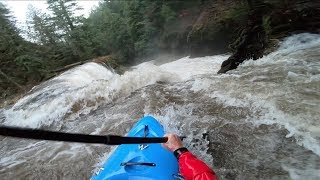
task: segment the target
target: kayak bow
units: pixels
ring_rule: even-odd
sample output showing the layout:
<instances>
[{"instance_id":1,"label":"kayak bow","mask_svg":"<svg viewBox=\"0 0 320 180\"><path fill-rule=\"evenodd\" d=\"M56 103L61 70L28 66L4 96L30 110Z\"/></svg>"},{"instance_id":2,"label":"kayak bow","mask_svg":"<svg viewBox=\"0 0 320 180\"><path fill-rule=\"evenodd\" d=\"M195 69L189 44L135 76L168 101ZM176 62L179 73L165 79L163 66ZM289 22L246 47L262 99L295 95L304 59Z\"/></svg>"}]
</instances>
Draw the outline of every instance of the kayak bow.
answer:
<instances>
[{"instance_id":1,"label":"kayak bow","mask_svg":"<svg viewBox=\"0 0 320 180\"><path fill-rule=\"evenodd\" d=\"M178 174L178 163L172 152L165 149L159 144L123 144L118 146L115 150L98 171L94 173L91 179L93 180L116 179L133 179L131 180L140 179L177 179L175 178ZM146 116L138 121L134 126L129 132L127 136L134 137L164 137L164 131L162 125L154 118L150 116Z\"/></svg>"}]
</instances>

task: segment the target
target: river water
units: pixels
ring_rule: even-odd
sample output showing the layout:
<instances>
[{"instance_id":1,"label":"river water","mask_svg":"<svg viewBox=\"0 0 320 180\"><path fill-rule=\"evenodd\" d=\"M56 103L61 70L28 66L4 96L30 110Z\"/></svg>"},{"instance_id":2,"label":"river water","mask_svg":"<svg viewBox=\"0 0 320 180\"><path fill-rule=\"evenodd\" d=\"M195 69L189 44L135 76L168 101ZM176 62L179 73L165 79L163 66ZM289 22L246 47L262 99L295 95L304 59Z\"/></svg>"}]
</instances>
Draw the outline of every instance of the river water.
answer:
<instances>
[{"instance_id":1,"label":"river water","mask_svg":"<svg viewBox=\"0 0 320 180\"><path fill-rule=\"evenodd\" d=\"M120 75L98 64L90 63L77 67L35 87L13 106L0 110L0 124L5 125L27 127L67 132L94 134L112 134L125 135L136 121L146 115L153 115L164 125L167 132L176 133L187 136L183 144L216 171L220 179L320 179L320 35L308 34L298 34L285 39L278 50L256 61L250 60L239 66L239 68L222 75L216 74L221 64L230 55L221 55L190 59L186 57L171 62L161 63L154 61L145 62ZM93 172L105 159L114 147L102 145L40 141L0 137L0 173L1 179L89 179Z\"/></svg>"}]
</instances>

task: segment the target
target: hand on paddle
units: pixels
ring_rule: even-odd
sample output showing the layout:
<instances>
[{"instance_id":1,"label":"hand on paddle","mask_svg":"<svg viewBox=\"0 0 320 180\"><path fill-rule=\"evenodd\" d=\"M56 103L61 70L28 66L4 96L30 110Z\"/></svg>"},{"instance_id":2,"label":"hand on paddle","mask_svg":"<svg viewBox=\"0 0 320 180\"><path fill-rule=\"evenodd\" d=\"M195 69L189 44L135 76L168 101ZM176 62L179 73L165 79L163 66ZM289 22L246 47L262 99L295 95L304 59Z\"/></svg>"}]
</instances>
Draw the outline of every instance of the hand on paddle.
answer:
<instances>
[{"instance_id":1,"label":"hand on paddle","mask_svg":"<svg viewBox=\"0 0 320 180\"><path fill-rule=\"evenodd\" d=\"M162 143L162 147L163 147L168 150L172 151L176 151L175 150L183 147L182 143L179 136L178 136L174 134L166 134L163 136L168 138L168 141L166 143Z\"/></svg>"}]
</instances>

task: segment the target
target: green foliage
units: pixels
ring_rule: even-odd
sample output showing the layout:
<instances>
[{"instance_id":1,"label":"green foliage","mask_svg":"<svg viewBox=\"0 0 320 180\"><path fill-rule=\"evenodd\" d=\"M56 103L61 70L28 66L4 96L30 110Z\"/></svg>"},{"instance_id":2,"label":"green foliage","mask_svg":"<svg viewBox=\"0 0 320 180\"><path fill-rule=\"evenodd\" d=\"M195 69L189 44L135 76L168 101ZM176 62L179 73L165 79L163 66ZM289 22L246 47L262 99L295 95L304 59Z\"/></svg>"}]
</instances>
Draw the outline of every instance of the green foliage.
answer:
<instances>
[{"instance_id":1,"label":"green foliage","mask_svg":"<svg viewBox=\"0 0 320 180\"><path fill-rule=\"evenodd\" d=\"M22 85L32 81L38 82L47 77L51 76L50 72L63 66L80 61L101 56L111 55L113 58L110 62L115 68L120 64L127 63L131 63L134 59L153 55L159 52L160 49L165 47L167 49L171 47L170 41L173 39L180 43L179 38L185 38L185 32L180 32L174 31L174 27L179 25L179 15L180 11L194 9L198 7L201 1L184 2L182 1L156 1L142 0L120 1L107 1L101 2L97 8L93 10L89 17L78 16L76 12L81 9L74 0L47 0L49 13L45 13L31 6L28 9L28 38L29 42L21 38L13 20L11 18L7 9L0 3L0 41L6 43L0 43L0 70L7 76L6 80L0 82L15 84L21 83ZM5 86L1 84L1 88Z\"/></svg>"},{"instance_id":2,"label":"green foliage","mask_svg":"<svg viewBox=\"0 0 320 180\"><path fill-rule=\"evenodd\" d=\"M0 31L2 34L9 35L13 37L17 37L18 35L18 31L14 24L15 23L10 13L9 9L7 9L0 1L0 22L1 26L0 27Z\"/></svg>"},{"instance_id":3,"label":"green foliage","mask_svg":"<svg viewBox=\"0 0 320 180\"><path fill-rule=\"evenodd\" d=\"M16 56L21 54L22 50L22 44L23 40L22 39L19 35L18 29L14 26L14 22L15 23L10 15L10 11L2 4L0 2L0 30L1 34L0 39L0 65L1 63L0 70L1 70L5 72L7 71L5 67L14 67L15 65L14 61L13 60Z\"/></svg>"},{"instance_id":4,"label":"green foliage","mask_svg":"<svg viewBox=\"0 0 320 180\"><path fill-rule=\"evenodd\" d=\"M84 16L75 16L75 12L79 11L77 10L82 10L82 8L78 7L75 1L73 0L47 0L48 5L48 11L49 9L53 13L53 17L52 18L59 30L60 30L65 34L71 33L69 32L73 30L74 30L76 26L82 23L83 17Z\"/></svg>"},{"instance_id":5,"label":"green foliage","mask_svg":"<svg viewBox=\"0 0 320 180\"><path fill-rule=\"evenodd\" d=\"M124 18L119 15L121 14L113 13L112 11L108 6L102 5L92 13L90 17L85 21L83 26L85 27L86 33L82 35L88 36L83 38L87 40L87 47L91 48L93 53L97 56L101 56L110 54L114 54L123 62L127 60L132 54L133 49L131 48L133 43L129 34L129 30L127 25L125 22Z\"/></svg>"},{"instance_id":6,"label":"green foliage","mask_svg":"<svg viewBox=\"0 0 320 180\"><path fill-rule=\"evenodd\" d=\"M55 59L55 63L57 60L57 54L68 54L57 61L72 62L72 59L83 60L99 56L103 56L111 54L116 57L119 63L129 63L136 58L150 56L158 52L162 46L159 42L168 42L164 39L178 33L172 30L178 22L178 12L194 6L195 4L199 5L199 1L185 3L179 1L175 2L139 0L125 1L110 1L101 2L98 8L97 7L86 20L81 16L75 16L75 13L79 8L73 0L47 0L52 15L45 14L33 8L30 9L29 18L30 33L30 37L38 43L57 53L56 55L47 57L50 59ZM61 47L65 47L66 51L60 51ZM67 51L70 47L73 51ZM165 46L170 48L170 45Z\"/></svg>"},{"instance_id":7,"label":"green foliage","mask_svg":"<svg viewBox=\"0 0 320 180\"><path fill-rule=\"evenodd\" d=\"M40 58L28 55L22 55L18 57L13 61L25 72L25 75L34 79L41 80L41 77L42 77L44 72L43 71L44 68L42 67L44 66L42 61ZM38 79L39 77L40 79Z\"/></svg>"},{"instance_id":8,"label":"green foliage","mask_svg":"<svg viewBox=\"0 0 320 180\"><path fill-rule=\"evenodd\" d=\"M163 17L164 21L164 23L170 23L174 21L175 19L176 21L176 14L168 5L164 4L163 3L161 10L161 16Z\"/></svg>"},{"instance_id":9,"label":"green foliage","mask_svg":"<svg viewBox=\"0 0 320 180\"><path fill-rule=\"evenodd\" d=\"M59 41L60 37L56 34L57 28L53 25L54 23L50 16L48 14L44 13L43 13L39 10L29 5L28 10L28 16L29 38L33 39L36 42L43 45L54 44Z\"/></svg>"}]
</instances>

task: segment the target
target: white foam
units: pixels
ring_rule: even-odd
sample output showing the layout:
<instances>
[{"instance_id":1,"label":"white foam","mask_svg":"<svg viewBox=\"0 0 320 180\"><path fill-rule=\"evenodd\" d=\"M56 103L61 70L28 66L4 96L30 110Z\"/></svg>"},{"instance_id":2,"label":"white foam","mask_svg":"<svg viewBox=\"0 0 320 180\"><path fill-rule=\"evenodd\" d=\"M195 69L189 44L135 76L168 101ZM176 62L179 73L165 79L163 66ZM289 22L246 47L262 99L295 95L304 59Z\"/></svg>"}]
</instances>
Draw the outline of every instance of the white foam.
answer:
<instances>
[{"instance_id":1,"label":"white foam","mask_svg":"<svg viewBox=\"0 0 320 180\"><path fill-rule=\"evenodd\" d=\"M258 117L248 117L249 120L258 125L263 124L277 124L285 128L289 131L288 137L295 137L298 144L312 151L320 157L320 138L317 127L320 127L319 115L320 109L319 88L319 79L320 61L314 57L317 51L320 47L320 35L308 34L301 34L287 38L282 44L278 51L276 51L256 61L250 60L240 65L238 69L232 71L236 75L227 74L219 78L200 78L195 80L193 85L192 90L197 91L206 91L210 97L215 99L226 106L232 106L249 108L253 112L260 112Z\"/></svg>"},{"instance_id":2,"label":"white foam","mask_svg":"<svg viewBox=\"0 0 320 180\"><path fill-rule=\"evenodd\" d=\"M95 102L100 98L104 99L103 103L111 102L113 98L123 97L140 88L158 82L156 81L173 82L183 81L189 79L193 76L201 74L211 73L215 71L212 67L216 66L228 56L215 56L210 57L190 59L186 57L171 63L165 64L159 67L150 62L143 63L135 67L134 70L126 72L121 76L114 73L100 65L93 63L88 63L66 72L48 82L50 85L46 86L40 90L33 93L21 99L10 109L5 111L6 120L4 124L14 126L27 126L35 128L42 126L49 126L54 123L58 123L69 113L73 113L73 118L77 117L81 114L86 114L97 107L100 103L97 103L93 106L88 106L88 102ZM76 112L71 112L74 105L82 107ZM34 102L29 102L40 96L42 97ZM55 96L52 98L49 96Z\"/></svg>"},{"instance_id":3,"label":"white foam","mask_svg":"<svg viewBox=\"0 0 320 180\"><path fill-rule=\"evenodd\" d=\"M302 33L300 34L292 35L292 36L285 38L285 39L281 44L279 48L280 51L282 51L286 50L286 52L296 52L296 51L314 47L315 46L319 46L320 42L320 35L318 34Z\"/></svg>"},{"instance_id":4,"label":"white foam","mask_svg":"<svg viewBox=\"0 0 320 180\"><path fill-rule=\"evenodd\" d=\"M73 105L78 102L90 96L94 98L98 97L100 92L94 92L99 89L95 85L99 84L101 87L101 81L109 81L115 74L102 66L95 63L89 63L68 71L53 79L47 82L49 85L45 85L45 87L41 89L41 85L33 89L35 92L19 100L11 109L4 111L6 118L6 120L4 124L14 126L27 126L35 128L44 125L48 126L57 121L60 121L65 115L65 114L70 112ZM41 90L34 90L38 88ZM49 97L53 96L53 98Z\"/></svg>"},{"instance_id":5,"label":"white foam","mask_svg":"<svg viewBox=\"0 0 320 180\"><path fill-rule=\"evenodd\" d=\"M216 56L210 56L198 58L192 58L186 57L170 63L164 64L159 67L165 71L167 71L173 73L178 76L182 80L187 80L192 78L193 76L207 74L216 74L216 72L220 69L221 63L229 57L229 55L218 55Z\"/></svg>"}]
</instances>

